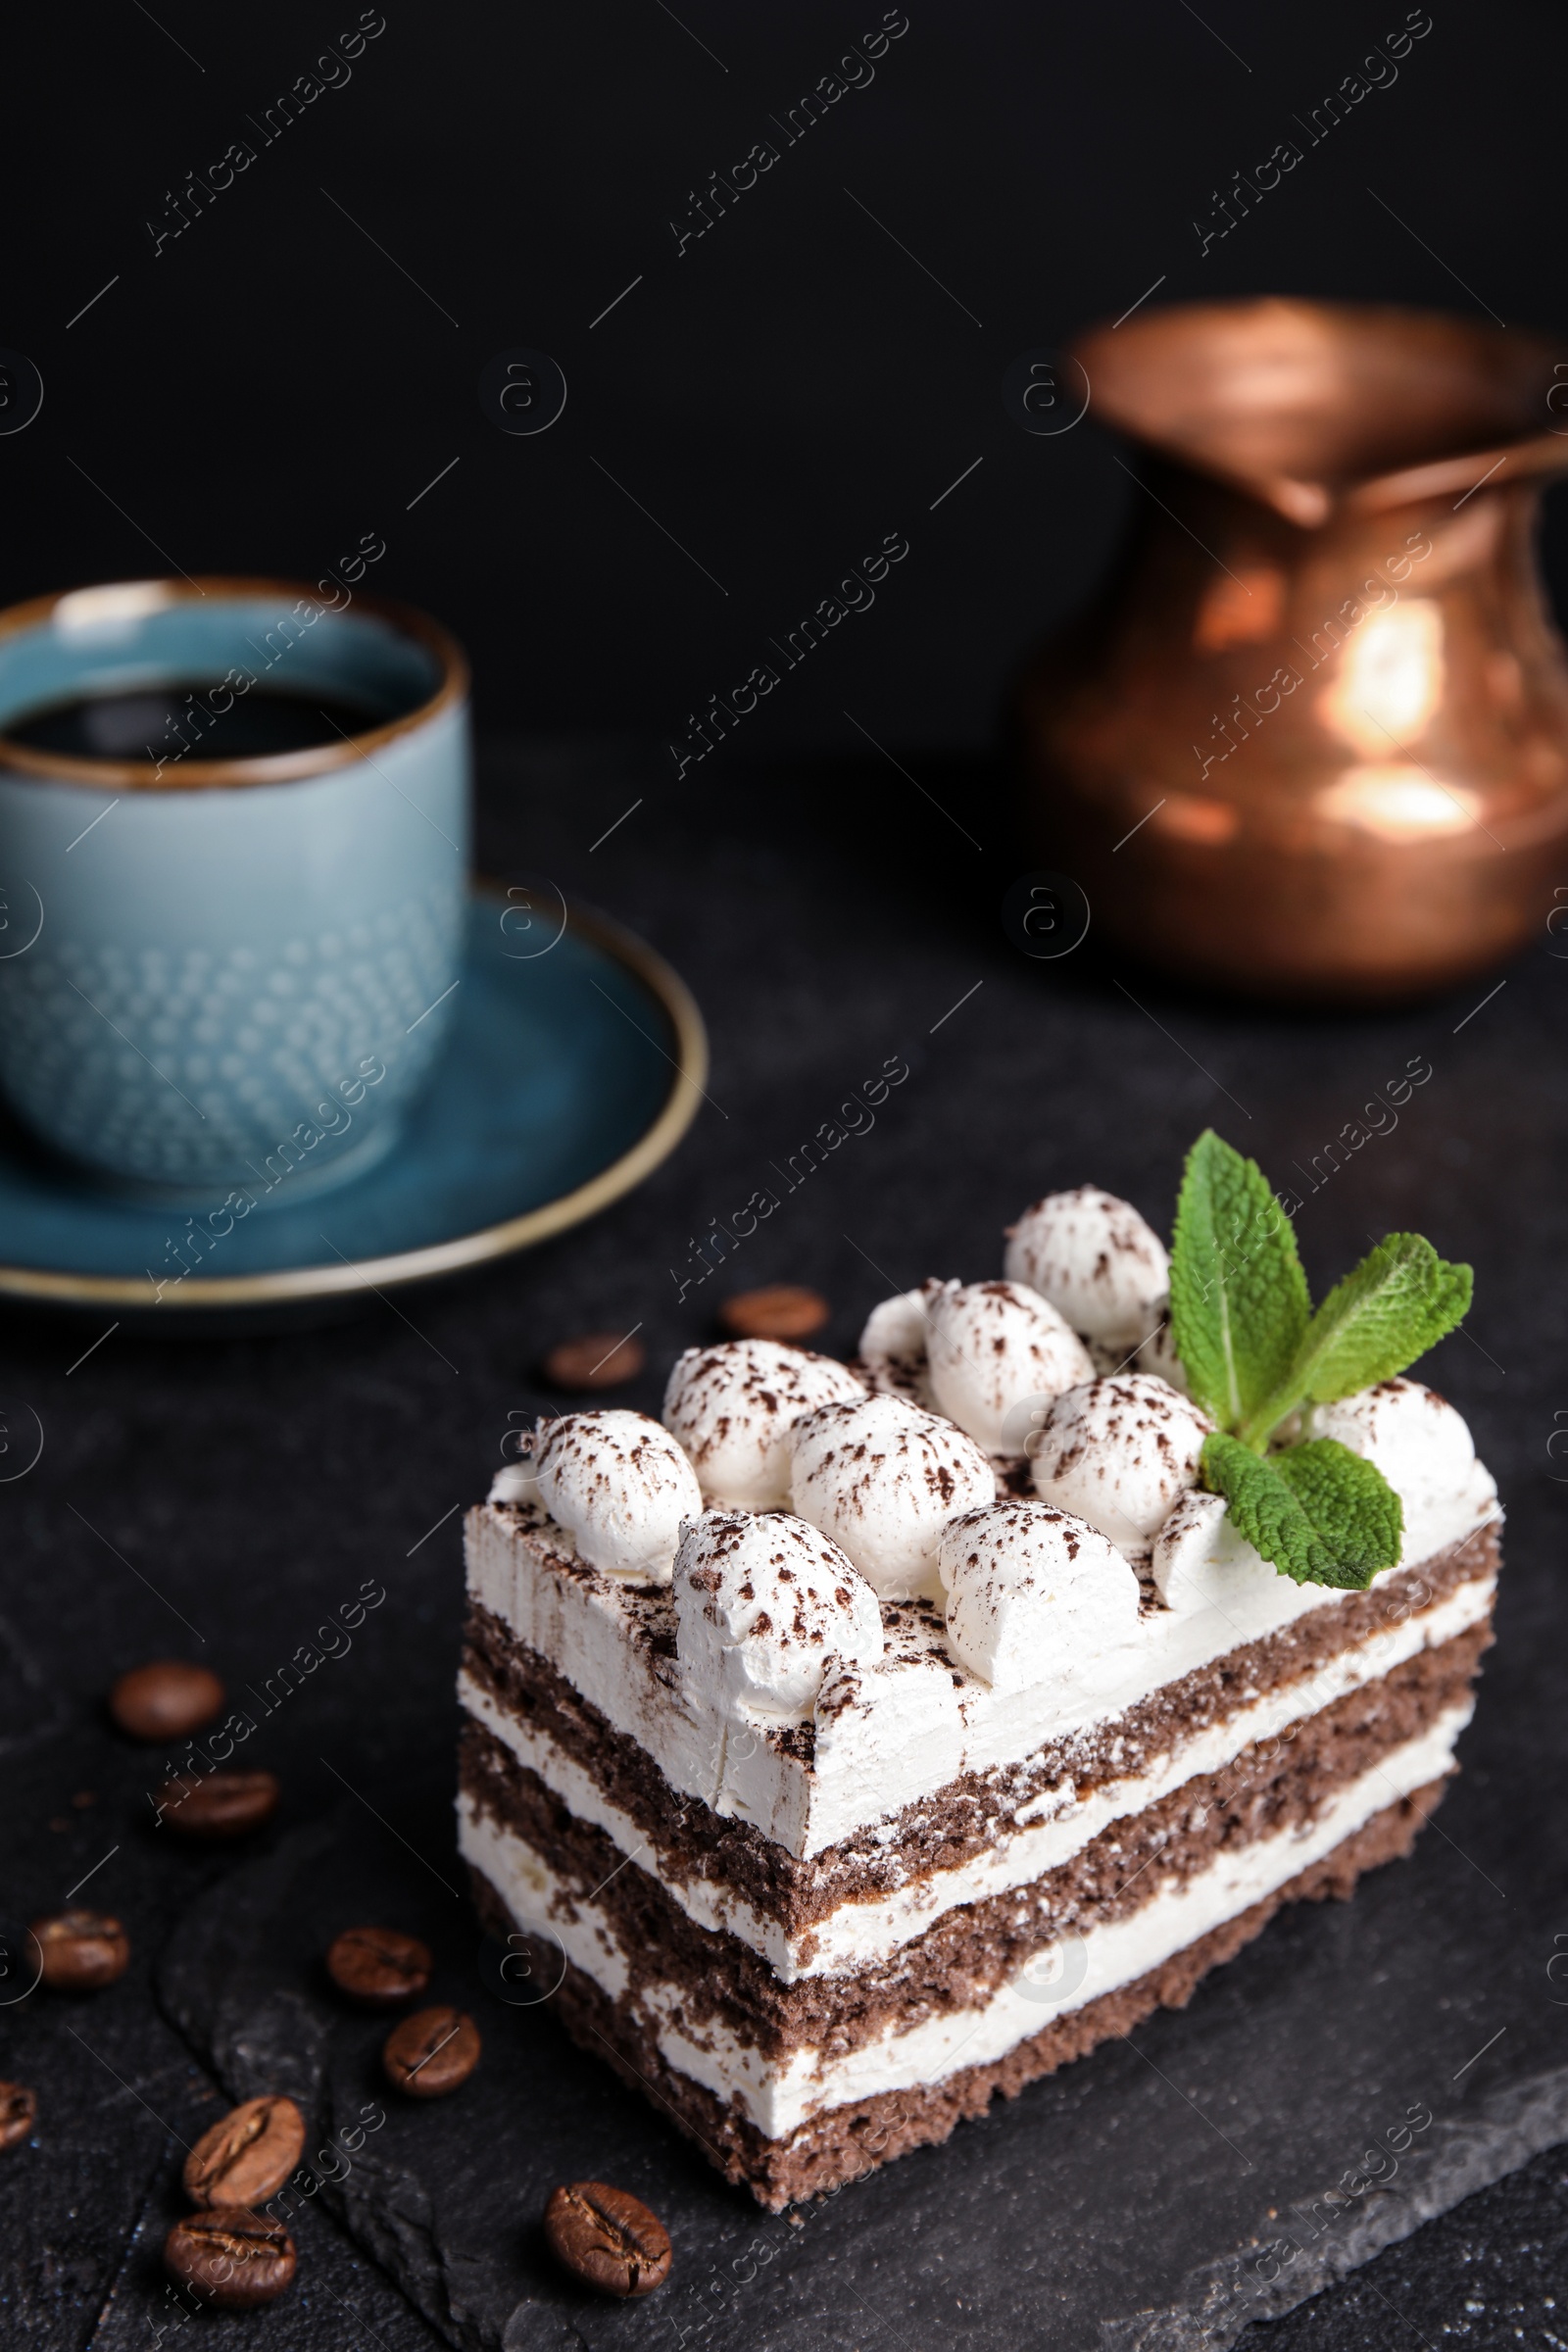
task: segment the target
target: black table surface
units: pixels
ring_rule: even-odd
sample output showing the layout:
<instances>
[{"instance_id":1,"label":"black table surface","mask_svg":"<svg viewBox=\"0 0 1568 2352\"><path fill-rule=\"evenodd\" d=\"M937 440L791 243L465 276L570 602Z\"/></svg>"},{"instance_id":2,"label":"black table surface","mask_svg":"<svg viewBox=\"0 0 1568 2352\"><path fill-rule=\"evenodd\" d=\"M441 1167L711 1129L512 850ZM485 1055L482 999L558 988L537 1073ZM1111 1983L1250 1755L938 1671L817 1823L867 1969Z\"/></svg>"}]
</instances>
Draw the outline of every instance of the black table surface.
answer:
<instances>
[{"instance_id":1,"label":"black table surface","mask_svg":"<svg viewBox=\"0 0 1568 2352\"><path fill-rule=\"evenodd\" d=\"M1306 1196L1297 1225L1315 1293L1390 1227L1413 1227L1477 1269L1472 1318L1422 1369L1465 1411L1509 1505L1508 1571L1466 1772L1511 1771L1519 1819L1559 1802L1558 1744L1483 1740L1485 1725L1551 1724L1565 1611L1554 1582L1568 1470L1568 1378L1562 1361L1568 1126L1568 967L1547 928L1514 965L1452 998L1380 1016L1304 1016L1194 997L1089 939L1059 961L1028 959L1003 928L1003 899L1024 868L996 775L968 762L710 765L680 789L643 747L493 743L484 753L482 866L510 880L547 879L619 916L667 955L698 994L714 1045L707 1104L673 1159L605 1217L527 1255L320 1326L194 1338L117 1330L78 1361L112 1320L8 1316L2 1335L7 1426L44 1432L37 1464L0 1487L0 1754L6 1765L4 1913L14 1923L80 1891L125 1919L136 1949L127 1977L92 2001L0 2006L0 2073L39 2091L38 2145L2 2157L4 2342L109 2350L160 2341L181 2319L161 2303L149 2252L169 2224L179 2140L219 2110L218 2090L155 1995L156 1966L233 1860L165 1850L150 1832L149 1758L111 1732L102 1697L116 1672L150 1655L200 1655L235 1687L262 1681L368 1580L387 1597L269 1723L253 1757L282 1775L284 1832L342 1804L345 1779L395 1825L408 1792L451 1786L462 1575L456 1507L479 1497L516 1422L564 1401L541 1383L539 1357L560 1337L641 1326L649 1370L616 1399L654 1411L674 1351L710 1334L722 1292L779 1278L813 1284L834 1305L822 1346L848 1354L870 1304L933 1271L980 1278L999 1266L1002 1226L1039 1192L1093 1180L1166 1224L1184 1148L1209 1122ZM1564 2155L1549 2149L1242 2342L1286 2347L1568 2345ZM396 2352L440 2341L376 2264L318 2206L300 2221L300 2278L280 2303L250 2319L202 2319L213 2339L292 2348L373 2342ZM695 1247L894 1054L910 1078L706 1284L679 1295ZM1410 1062L1432 1069L1391 1124L1328 1168L1323 1150ZM1553 2001L1552 1949L1568 1949L1568 1893L1561 1937L1534 1956L1542 2003ZM963 2340L956 2315L930 2341Z\"/></svg>"}]
</instances>

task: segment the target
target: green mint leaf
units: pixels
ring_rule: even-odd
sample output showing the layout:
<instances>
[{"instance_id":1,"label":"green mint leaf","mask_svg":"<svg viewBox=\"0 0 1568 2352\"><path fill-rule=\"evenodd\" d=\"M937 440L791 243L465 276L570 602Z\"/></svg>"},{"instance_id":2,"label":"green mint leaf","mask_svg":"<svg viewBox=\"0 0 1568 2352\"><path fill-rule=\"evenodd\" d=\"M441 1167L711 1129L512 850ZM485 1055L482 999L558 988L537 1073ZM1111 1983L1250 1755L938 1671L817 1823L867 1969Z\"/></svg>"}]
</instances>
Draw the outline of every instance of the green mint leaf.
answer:
<instances>
[{"instance_id":1,"label":"green mint leaf","mask_svg":"<svg viewBox=\"0 0 1568 2352\"><path fill-rule=\"evenodd\" d=\"M1206 1438L1201 1454L1202 1475L1209 1490L1225 1496L1228 1519L1264 1559L1298 1583L1329 1583L1333 1562L1307 1511L1291 1485L1278 1474L1277 1459L1262 1458L1230 1435L1217 1433Z\"/></svg>"},{"instance_id":2,"label":"green mint leaf","mask_svg":"<svg viewBox=\"0 0 1568 2352\"><path fill-rule=\"evenodd\" d=\"M1294 1581L1353 1590L1364 1589L1378 1570L1397 1563L1402 1518L1399 1500L1373 1465L1333 1441L1320 1440L1262 1458L1235 1438L1219 1433L1206 1438L1200 1463L1207 1488L1225 1496L1228 1518L1262 1556Z\"/></svg>"},{"instance_id":3,"label":"green mint leaf","mask_svg":"<svg viewBox=\"0 0 1568 2352\"><path fill-rule=\"evenodd\" d=\"M1306 1334L1292 1374L1297 1396L1329 1403L1401 1373L1462 1320L1471 1303L1471 1267L1445 1262L1421 1236L1396 1233L1377 1246L1323 1300Z\"/></svg>"},{"instance_id":4,"label":"green mint leaf","mask_svg":"<svg viewBox=\"0 0 1568 2352\"><path fill-rule=\"evenodd\" d=\"M1364 1588L1379 1571L1396 1566L1400 1553L1403 1524L1401 1499L1374 1464L1333 1440L1319 1439L1306 1442L1266 1458L1298 1498L1336 1564L1337 1574L1314 1580L1355 1589Z\"/></svg>"},{"instance_id":5,"label":"green mint leaf","mask_svg":"<svg viewBox=\"0 0 1568 2352\"><path fill-rule=\"evenodd\" d=\"M1291 1222L1258 1167L1207 1129L1189 1153L1178 1204L1171 1264L1171 1336L1194 1396L1224 1428L1237 1430L1285 1383L1308 1324L1309 1299Z\"/></svg>"}]
</instances>

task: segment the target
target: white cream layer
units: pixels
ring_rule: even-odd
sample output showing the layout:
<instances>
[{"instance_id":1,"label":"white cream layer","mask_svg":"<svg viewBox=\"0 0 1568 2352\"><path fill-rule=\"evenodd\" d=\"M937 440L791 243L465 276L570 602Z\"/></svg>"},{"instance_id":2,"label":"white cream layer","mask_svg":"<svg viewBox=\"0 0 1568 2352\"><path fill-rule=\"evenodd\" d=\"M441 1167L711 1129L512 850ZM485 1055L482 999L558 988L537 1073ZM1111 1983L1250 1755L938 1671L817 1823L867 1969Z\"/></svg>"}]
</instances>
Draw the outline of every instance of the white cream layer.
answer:
<instances>
[{"instance_id":1,"label":"white cream layer","mask_svg":"<svg viewBox=\"0 0 1568 2352\"><path fill-rule=\"evenodd\" d=\"M902 2033L892 2031L832 2060L808 2047L773 2063L715 2024L688 2030L679 2021L683 1997L675 1984L648 1984L638 1993L639 2013L668 2064L740 2112L769 2137L782 2138L815 2116L873 2095L934 2085L959 2070L993 2063L1063 2015L1133 1982L1262 1899L1322 1858L1391 1803L1443 1777L1451 1766L1453 1744L1472 1714L1469 1700L1340 1791L1308 1827L1277 1833L1218 1856L1207 1869L1186 1880L1164 1882L1133 1914L1060 1941L1049 1978L1038 1955L979 2007L934 2017ZM460 1797L460 1848L494 1884L522 1927L556 1937L570 1960L618 2001L630 1983L624 1957L600 1914L578 1904L524 1841Z\"/></svg>"},{"instance_id":2,"label":"white cream layer","mask_svg":"<svg viewBox=\"0 0 1568 2352\"><path fill-rule=\"evenodd\" d=\"M923 1933L946 1912L1032 1883L1066 1862L1111 1822L1141 1812L1198 1775L1220 1773L1246 1746L1276 1735L1391 1671L1420 1650L1446 1642L1483 1620L1493 1602L1494 1579L1474 1579L1426 1611L1330 1659L1309 1676L1270 1692L1180 1741L1150 1770L1098 1786L1080 1802L1070 1777L1022 1805L985 1852L955 1868L927 1873L878 1899L848 1899L820 1923L793 1934L760 1913L718 1879L674 1878L630 1816L608 1799L593 1777L539 1729L506 1711L466 1672L460 1679L461 1703L562 1799L573 1815L602 1829L704 1929L727 1931L762 1956L785 1984L878 1963Z\"/></svg>"},{"instance_id":3,"label":"white cream layer","mask_svg":"<svg viewBox=\"0 0 1568 2352\"><path fill-rule=\"evenodd\" d=\"M1314 1610L1343 1608L1352 1595L1264 1573L1219 1606L1185 1612L1156 1610L1142 1618L1126 1642L1084 1667L1076 1679L1002 1693L956 1666L935 1623L892 1635L882 1663L858 1671L846 1702L818 1708L814 1761L807 1765L776 1729L745 1723L695 1696L667 1654L674 1620L669 1594L556 1555L549 1526L509 1505L485 1504L467 1515L468 1591L519 1639L550 1661L613 1726L643 1745L674 1789L703 1798L715 1812L748 1821L795 1856L813 1855L937 1792L961 1773L1019 1763L1049 1740L1096 1731L1150 1694L1235 1648L1280 1630ZM1494 1486L1478 1464L1474 1482L1442 1521L1421 1528L1422 1558L1455 1544L1496 1514Z\"/></svg>"}]
</instances>

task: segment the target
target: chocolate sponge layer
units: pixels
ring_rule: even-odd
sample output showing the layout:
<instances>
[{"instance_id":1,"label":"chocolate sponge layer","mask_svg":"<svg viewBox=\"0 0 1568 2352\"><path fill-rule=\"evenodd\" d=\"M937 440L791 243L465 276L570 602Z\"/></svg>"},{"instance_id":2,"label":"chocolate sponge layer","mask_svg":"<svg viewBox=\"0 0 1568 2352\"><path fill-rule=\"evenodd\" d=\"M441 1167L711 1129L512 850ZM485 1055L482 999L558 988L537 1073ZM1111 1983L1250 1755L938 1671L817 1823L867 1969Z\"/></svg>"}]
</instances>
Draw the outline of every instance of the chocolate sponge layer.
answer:
<instances>
[{"instance_id":1,"label":"chocolate sponge layer","mask_svg":"<svg viewBox=\"0 0 1568 2352\"><path fill-rule=\"evenodd\" d=\"M715 2024L773 2062L804 2045L835 2055L936 2017L980 2006L1036 1953L1069 1930L1084 1934L1129 1915L1163 1889L1195 1877L1259 1838L1310 1827L1337 1793L1463 1703L1490 1632L1484 1623L1438 1648L1421 1651L1385 1676L1242 1753L1220 1773L1196 1777L1153 1805L1113 1822L1065 1862L1025 1886L948 1910L885 1960L784 1984L763 1956L730 1933L698 1925L654 1876L596 1826L584 1822L482 1726L469 1722L463 1735L459 1785L476 1808L525 1840L579 1908L602 1916L630 1972L625 2003L634 2011L644 1986L676 1987L678 2023L690 2036Z\"/></svg>"},{"instance_id":2,"label":"chocolate sponge layer","mask_svg":"<svg viewBox=\"0 0 1568 2352\"><path fill-rule=\"evenodd\" d=\"M858 2179L914 2147L946 2141L960 2121L982 2117L996 2092L1009 2097L1111 2036L1125 2034L1159 2007L1184 2007L1203 1975L1254 1937L1283 1903L1349 1895L1360 1873L1405 1854L1444 1791L1441 1780L1381 1810L1329 1854L1261 1901L1185 1948L1135 1982L1066 2014L993 2063L961 2070L933 2085L885 2093L831 2109L778 2141L769 2138L696 2082L671 2069L631 2008L611 2000L586 1975L569 1965L552 2005L564 2029L585 2050L610 2063L629 2085L649 2097L732 2183L749 2187L759 2203L773 2211ZM500 1894L477 1869L472 1874L477 1906L488 1924L504 1936L516 1926Z\"/></svg>"}]
</instances>

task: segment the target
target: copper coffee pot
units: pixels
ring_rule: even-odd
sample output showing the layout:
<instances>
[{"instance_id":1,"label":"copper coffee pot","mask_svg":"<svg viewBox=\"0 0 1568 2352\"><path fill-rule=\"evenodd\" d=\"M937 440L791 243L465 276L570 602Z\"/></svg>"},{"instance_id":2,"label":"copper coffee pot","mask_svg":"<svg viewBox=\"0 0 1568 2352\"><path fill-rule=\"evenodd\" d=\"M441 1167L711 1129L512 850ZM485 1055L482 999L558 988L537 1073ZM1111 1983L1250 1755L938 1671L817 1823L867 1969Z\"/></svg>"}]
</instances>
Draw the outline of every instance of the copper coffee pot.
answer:
<instances>
[{"instance_id":1,"label":"copper coffee pot","mask_svg":"<svg viewBox=\"0 0 1568 2352\"><path fill-rule=\"evenodd\" d=\"M1117 580L1098 610L1043 652L1024 676L1018 703L1030 830L1043 861L1085 886L1096 924L1119 942L1193 978L1277 997L1356 1003L1406 997L1485 970L1543 927L1568 872L1568 659L1544 607L1533 560L1534 514L1545 478L1568 466L1568 368L1532 335L1399 310L1265 300L1175 307L1085 335L1072 355L1087 374L1092 412L1139 442L1138 528Z\"/></svg>"}]
</instances>

